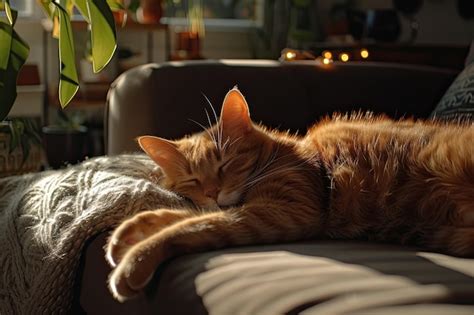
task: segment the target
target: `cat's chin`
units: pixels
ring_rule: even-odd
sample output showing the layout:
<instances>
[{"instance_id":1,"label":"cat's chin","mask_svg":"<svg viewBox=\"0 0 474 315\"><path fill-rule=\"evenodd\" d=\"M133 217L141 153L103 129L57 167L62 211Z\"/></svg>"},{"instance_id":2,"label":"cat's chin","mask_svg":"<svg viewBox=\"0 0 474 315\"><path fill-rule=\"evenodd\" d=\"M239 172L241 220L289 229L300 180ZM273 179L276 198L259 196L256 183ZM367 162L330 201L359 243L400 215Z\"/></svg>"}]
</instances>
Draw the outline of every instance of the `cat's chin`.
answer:
<instances>
[{"instance_id":1,"label":"cat's chin","mask_svg":"<svg viewBox=\"0 0 474 315\"><path fill-rule=\"evenodd\" d=\"M237 205L241 202L241 193L238 191L234 191L227 193L221 192L218 197L217 200L217 205L221 208L226 208Z\"/></svg>"},{"instance_id":2,"label":"cat's chin","mask_svg":"<svg viewBox=\"0 0 474 315\"><path fill-rule=\"evenodd\" d=\"M217 201L213 200L214 199L209 198L207 203L200 203L194 200L186 198L195 204L199 208L206 211L213 211L224 210L238 205L242 203L242 194L238 191L234 191L227 193L221 192L218 196Z\"/></svg>"},{"instance_id":3,"label":"cat's chin","mask_svg":"<svg viewBox=\"0 0 474 315\"><path fill-rule=\"evenodd\" d=\"M204 206L200 207L203 209L209 211L216 211L221 209L221 207L216 203L212 203L214 204L208 204Z\"/></svg>"},{"instance_id":4,"label":"cat's chin","mask_svg":"<svg viewBox=\"0 0 474 315\"><path fill-rule=\"evenodd\" d=\"M202 209L208 211L213 211L224 210L230 208L239 204L239 202L235 202L237 203L229 204L222 204L222 205L217 203L207 204L199 207Z\"/></svg>"}]
</instances>

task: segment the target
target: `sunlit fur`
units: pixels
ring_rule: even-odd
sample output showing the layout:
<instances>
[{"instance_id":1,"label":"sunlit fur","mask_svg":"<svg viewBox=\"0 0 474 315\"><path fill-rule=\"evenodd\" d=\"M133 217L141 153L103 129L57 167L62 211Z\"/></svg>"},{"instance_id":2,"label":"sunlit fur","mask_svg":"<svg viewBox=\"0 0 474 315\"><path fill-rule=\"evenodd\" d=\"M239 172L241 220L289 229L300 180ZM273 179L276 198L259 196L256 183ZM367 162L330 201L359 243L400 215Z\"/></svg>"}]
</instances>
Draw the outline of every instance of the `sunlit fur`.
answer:
<instances>
[{"instance_id":1,"label":"sunlit fur","mask_svg":"<svg viewBox=\"0 0 474 315\"><path fill-rule=\"evenodd\" d=\"M303 141L303 145L319 151L322 162L328 170L331 181L331 189L326 230L325 234L330 237L341 238L368 238L376 240L416 244L458 255L474 256L474 124L448 124L429 122L393 121L383 117L372 117L368 115L354 115L350 117L339 116L322 122L311 129Z\"/></svg>"},{"instance_id":2,"label":"sunlit fur","mask_svg":"<svg viewBox=\"0 0 474 315\"><path fill-rule=\"evenodd\" d=\"M163 176L161 185L190 199L198 206L205 209L214 209L220 207L232 206L242 202L249 190L256 183L271 170L277 171L281 175L289 170L290 166L295 166L293 162L287 161L285 165L278 161L274 161L277 157L281 159L277 147L283 148L283 144L293 145L297 138L285 137L275 131L267 131L263 128L255 126L255 130L244 138L229 140L224 148L220 149L216 143L207 132L199 133L174 142L178 149L184 156L187 162L184 166L171 176ZM205 194L213 188L217 189L217 200ZM273 143L273 138L279 139L279 143L284 139L282 144ZM282 169L276 170L274 166L283 167ZM216 132L217 126L209 131Z\"/></svg>"},{"instance_id":3,"label":"sunlit fur","mask_svg":"<svg viewBox=\"0 0 474 315\"><path fill-rule=\"evenodd\" d=\"M449 124L408 120L396 121L367 114L339 115L322 120L301 137L268 129L250 122L246 101L237 89L232 89L226 97L220 119L217 124L205 131L173 142L153 137L139 137L140 146L163 168L162 185L193 201L197 209L147 211L126 221L113 233L107 249L108 260L115 268L110 278L110 287L117 299L124 300L134 295L146 285L157 266L165 259L181 254L241 244L260 244L312 238L363 239L412 244L461 256L474 256L474 124Z\"/></svg>"}]
</instances>

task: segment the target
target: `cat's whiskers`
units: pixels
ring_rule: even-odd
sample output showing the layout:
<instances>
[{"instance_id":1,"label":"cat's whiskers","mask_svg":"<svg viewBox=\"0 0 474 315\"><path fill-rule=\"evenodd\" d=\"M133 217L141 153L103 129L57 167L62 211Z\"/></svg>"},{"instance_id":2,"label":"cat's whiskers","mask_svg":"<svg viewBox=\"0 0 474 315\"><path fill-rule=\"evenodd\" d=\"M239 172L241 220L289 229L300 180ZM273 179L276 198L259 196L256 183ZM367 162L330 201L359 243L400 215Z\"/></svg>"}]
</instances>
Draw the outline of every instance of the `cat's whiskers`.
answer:
<instances>
[{"instance_id":1,"label":"cat's whiskers","mask_svg":"<svg viewBox=\"0 0 474 315\"><path fill-rule=\"evenodd\" d=\"M289 155L283 155L275 159L279 148L278 146L267 163L254 174L256 175L251 175L247 181L239 187L242 188L246 191L253 187L259 182L264 179L282 172L297 170L302 170L307 169L300 166L307 164L312 164L311 160L315 158L318 154L316 153L306 159L302 161L296 165L291 165L295 162L291 161L276 168L272 170L265 172L266 169L279 160L285 158Z\"/></svg>"},{"instance_id":2,"label":"cat's whiskers","mask_svg":"<svg viewBox=\"0 0 474 315\"><path fill-rule=\"evenodd\" d=\"M227 147L227 144L228 146L230 142L230 138L227 138L223 145L221 149L221 153L224 155L226 151Z\"/></svg>"},{"instance_id":3,"label":"cat's whiskers","mask_svg":"<svg viewBox=\"0 0 474 315\"><path fill-rule=\"evenodd\" d=\"M284 155L277 158L276 157L278 154L279 148L278 144L277 147L268 160L264 165L253 172L249 177L247 181L248 184L257 180L261 177L265 175L267 170L272 164L285 157L289 155ZM244 188L246 185L246 183L244 183Z\"/></svg>"},{"instance_id":4,"label":"cat's whiskers","mask_svg":"<svg viewBox=\"0 0 474 315\"><path fill-rule=\"evenodd\" d=\"M291 170L299 169L299 165L291 166L291 163L287 163L287 164L280 166L274 169L262 174L259 176L247 182L245 185L252 185L252 184L262 180L263 179L278 173L286 171Z\"/></svg>"},{"instance_id":5,"label":"cat's whiskers","mask_svg":"<svg viewBox=\"0 0 474 315\"><path fill-rule=\"evenodd\" d=\"M213 114L215 121L217 131L217 135L215 135L213 139L216 144L216 148L220 151L222 151L222 140L223 135L222 124L220 122L214 107L208 97L203 93L202 93L213 113ZM212 128L212 124L208 113L205 109L208 120L210 129Z\"/></svg>"},{"instance_id":6,"label":"cat's whiskers","mask_svg":"<svg viewBox=\"0 0 474 315\"><path fill-rule=\"evenodd\" d=\"M217 143L216 138L215 140L214 134L210 131L211 130L200 123L192 119L187 119L193 122L202 128L209 136L215 144Z\"/></svg>"},{"instance_id":7,"label":"cat's whiskers","mask_svg":"<svg viewBox=\"0 0 474 315\"><path fill-rule=\"evenodd\" d=\"M225 142L221 152L224 154L226 153L226 150L235 144L242 139L242 136L239 137L235 139L231 142L230 143L230 138L227 138L227 140Z\"/></svg>"},{"instance_id":8,"label":"cat's whiskers","mask_svg":"<svg viewBox=\"0 0 474 315\"><path fill-rule=\"evenodd\" d=\"M280 173L285 173L291 171L298 171L303 169L297 166L287 167L288 166L284 166L265 174L258 178L250 182L248 182L243 185L244 189L244 192L246 192L252 188L261 181L269 177L276 175Z\"/></svg>"},{"instance_id":9,"label":"cat's whiskers","mask_svg":"<svg viewBox=\"0 0 474 315\"><path fill-rule=\"evenodd\" d=\"M216 135L212 127L212 123L208 112L207 109L204 109L209 125L210 126L206 129L210 131L208 132L213 134L212 138L213 142L217 150L220 151L220 143L219 134Z\"/></svg>"},{"instance_id":10,"label":"cat's whiskers","mask_svg":"<svg viewBox=\"0 0 474 315\"><path fill-rule=\"evenodd\" d=\"M300 164L291 166L292 162L288 163L283 165L276 168L263 173L247 182L242 185L243 188L247 190L251 188L264 179L277 174L295 170L302 170L301 165L307 162L301 162Z\"/></svg>"},{"instance_id":11,"label":"cat's whiskers","mask_svg":"<svg viewBox=\"0 0 474 315\"><path fill-rule=\"evenodd\" d=\"M278 154L280 147L277 143L277 146L268 160L264 166L256 170L248 179L252 180L265 173L263 172L274 163L278 162L280 160L289 156L290 154L283 155L277 158L276 157ZM308 161L316 156L316 154L315 153L313 156L308 159ZM285 168L285 165L281 166Z\"/></svg>"},{"instance_id":12,"label":"cat's whiskers","mask_svg":"<svg viewBox=\"0 0 474 315\"><path fill-rule=\"evenodd\" d=\"M280 145L279 147L278 143L276 148L272 153L272 154L265 164L261 167L257 169L250 175L249 179L252 179L257 177L265 171L271 164L275 162L275 159L279 151ZM277 160L283 157L284 156L280 157Z\"/></svg>"}]
</instances>

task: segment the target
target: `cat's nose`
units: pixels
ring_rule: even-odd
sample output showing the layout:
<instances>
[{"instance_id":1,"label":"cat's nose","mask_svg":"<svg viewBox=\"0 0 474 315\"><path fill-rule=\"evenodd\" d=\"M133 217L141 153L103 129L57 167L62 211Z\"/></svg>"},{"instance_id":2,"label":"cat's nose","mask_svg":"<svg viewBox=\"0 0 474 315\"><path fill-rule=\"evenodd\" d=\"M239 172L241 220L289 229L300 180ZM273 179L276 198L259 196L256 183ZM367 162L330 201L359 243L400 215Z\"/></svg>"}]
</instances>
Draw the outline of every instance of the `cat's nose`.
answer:
<instances>
[{"instance_id":1,"label":"cat's nose","mask_svg":"<svg viewBox=\"0 0 474 315\"><path fill-rule=\"evenodd\" d=\"M204 189L204 195L209 198L213 198L212 199L217 201L218 195L220 191L221 190L217 187L213 186L214 187L208 187Z\"/></svg>"}]
</instances>

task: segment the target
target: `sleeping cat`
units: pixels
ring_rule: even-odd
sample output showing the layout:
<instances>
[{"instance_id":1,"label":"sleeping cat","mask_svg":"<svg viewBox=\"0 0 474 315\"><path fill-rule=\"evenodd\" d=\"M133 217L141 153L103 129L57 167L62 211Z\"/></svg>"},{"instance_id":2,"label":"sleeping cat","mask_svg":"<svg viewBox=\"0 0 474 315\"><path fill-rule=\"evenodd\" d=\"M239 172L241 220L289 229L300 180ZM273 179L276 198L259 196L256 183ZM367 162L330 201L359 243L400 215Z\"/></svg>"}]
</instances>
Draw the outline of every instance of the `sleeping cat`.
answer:
<instances>
[{"instance_id":1,"label":"sleeping cat","mask_svg":"<svg viewBox=\"0 0 474 315\"><path fill-rule=\"evenodd\" d=\"M409 243L460 256L474 256L474 125L462 124L444 124L432 122L398 121L368 115L339 116L325 120L312 127L304 137L278 132L253 123L250 118L248 106L242 94L234 87L225 97L219 122L203 132L175 141L149 136L138 137L139 146L162 168L161 185L189 199L197 206L193 209L161 209L143 212L122 223L112 234L107 247L107 259L114 268L109 280L110 289L118 300L122 301L134 296L147 285L158 265L168 258L178 255L237 245L274 243L315 238L350 239L366 239L386 242Z\"/></svg>"}]
</instances>

